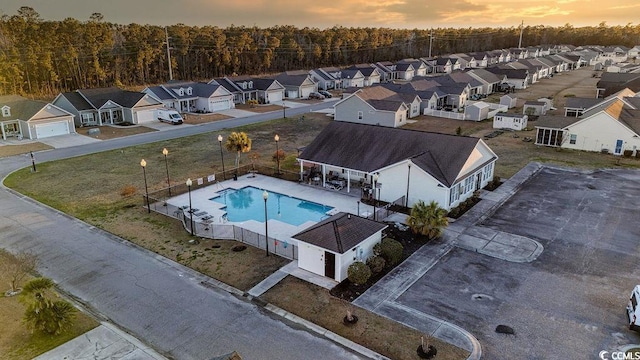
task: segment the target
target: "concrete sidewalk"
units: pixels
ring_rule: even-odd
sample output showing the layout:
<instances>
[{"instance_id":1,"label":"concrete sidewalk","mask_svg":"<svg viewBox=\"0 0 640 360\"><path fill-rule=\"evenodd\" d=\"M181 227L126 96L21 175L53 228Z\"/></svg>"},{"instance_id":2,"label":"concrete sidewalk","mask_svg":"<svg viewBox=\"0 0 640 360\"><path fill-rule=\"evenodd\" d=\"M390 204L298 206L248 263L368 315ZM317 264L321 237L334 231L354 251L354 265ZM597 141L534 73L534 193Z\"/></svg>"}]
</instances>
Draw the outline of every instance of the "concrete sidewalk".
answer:
<instances>
[{"instance_id":1,"label":"concrete sidewalk","mask_svg":"<svg viewBox=\"0 0 640 360\"><path fill-rule=\"evenodd\" d=\"M35 358L35 360L63 359L86 360L128 359L147 360L166 360L166 358L158 353L154 350L146 346L132 336L118 329L114 326L108 323L104 323L84 334L81 335Z\"/></svg>"}]
</instances>

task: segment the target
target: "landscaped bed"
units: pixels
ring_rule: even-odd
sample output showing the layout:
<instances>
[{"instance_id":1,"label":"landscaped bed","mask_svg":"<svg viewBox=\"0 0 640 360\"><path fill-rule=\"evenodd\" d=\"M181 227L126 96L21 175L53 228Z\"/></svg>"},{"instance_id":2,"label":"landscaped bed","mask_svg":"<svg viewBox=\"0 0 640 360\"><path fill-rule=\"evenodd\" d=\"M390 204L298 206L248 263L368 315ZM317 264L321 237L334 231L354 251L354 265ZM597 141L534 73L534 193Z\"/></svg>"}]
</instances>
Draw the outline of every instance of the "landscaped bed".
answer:
<instances>
[{"instance_id":1,"label":"landscaped bed","mask_svg":"<svg viewBox=\"0 0 640 360\"><path fill-rule=\"evenodd\" d=\"M342 336L392 359L417 359L416 349L425 334L389 319L356 307L344 300L339 299L330 295L328 290L289 276L260 297L266 301ZM436 339L429 340L438 349L437 359L448 360L458 360L467 358L470 353L466 351ZM349 325L342 323L348 309L359 318L357 323Z\"/></svg>"}]
</instances>

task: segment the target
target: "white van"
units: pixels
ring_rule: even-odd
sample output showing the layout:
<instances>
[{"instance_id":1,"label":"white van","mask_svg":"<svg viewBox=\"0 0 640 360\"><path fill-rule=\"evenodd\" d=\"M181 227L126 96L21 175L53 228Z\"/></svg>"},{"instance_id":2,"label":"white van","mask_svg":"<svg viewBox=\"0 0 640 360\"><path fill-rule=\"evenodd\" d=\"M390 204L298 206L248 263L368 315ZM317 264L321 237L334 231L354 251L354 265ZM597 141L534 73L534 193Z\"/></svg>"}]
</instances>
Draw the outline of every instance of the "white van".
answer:
<instances>
[{"instance_id":1,"label":"white van","mask_svg":"<svg viewBox=\"0 0 640 360\"><path fill-rule=\"evenodd\" d=\"M629 302L627 306L627 314L629 322L629 329L634 330L640 330L640 309L638 305L640 298L640 285L636 285L633 290L631 294Z\"/></svg>"},{"instance_id":2,"label":"white van","mask_svg":"<svg viewBox=\"0 0 640 360\"><path fill-rule=\"evenodd\" d=\"M181 124L183 123L183 119L181 115L175 110L167 109L158 109L157 112L157 116L158 120L176 125Z\"/></svg>"}]
</instances>

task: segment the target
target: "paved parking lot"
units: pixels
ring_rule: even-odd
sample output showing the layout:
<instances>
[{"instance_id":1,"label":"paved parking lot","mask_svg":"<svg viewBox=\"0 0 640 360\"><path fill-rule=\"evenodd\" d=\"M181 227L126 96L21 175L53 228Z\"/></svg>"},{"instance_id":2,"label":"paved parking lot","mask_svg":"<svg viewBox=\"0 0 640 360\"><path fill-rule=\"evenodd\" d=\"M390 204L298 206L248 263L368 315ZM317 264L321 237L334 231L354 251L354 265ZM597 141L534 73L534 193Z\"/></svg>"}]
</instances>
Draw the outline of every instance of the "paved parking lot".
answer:
<instances>
[{"instance_id":1,"label":"paved parking lot","mask_svg":"<svg viewBox=\"0 0 640 360\"><path fill-rule=\"evenodd\" d=\"M640 343L640 336L626 328L625 308L631 288L640 282L640 228L637 221L640 217L637 201L640 195L640 172L620 169L583 173L560 169L544 168L519 188L521 189L479 226L536 239L545 247L543 253L532 263L514 263L458 248L452 250L396 300L400 304L451 322L471 332L482 343L483 359L595 359L601 350L612 350L629 343ZM495 333L496 325L508 325L515 330L516 336Z\"/></svg>"}]
</instances>

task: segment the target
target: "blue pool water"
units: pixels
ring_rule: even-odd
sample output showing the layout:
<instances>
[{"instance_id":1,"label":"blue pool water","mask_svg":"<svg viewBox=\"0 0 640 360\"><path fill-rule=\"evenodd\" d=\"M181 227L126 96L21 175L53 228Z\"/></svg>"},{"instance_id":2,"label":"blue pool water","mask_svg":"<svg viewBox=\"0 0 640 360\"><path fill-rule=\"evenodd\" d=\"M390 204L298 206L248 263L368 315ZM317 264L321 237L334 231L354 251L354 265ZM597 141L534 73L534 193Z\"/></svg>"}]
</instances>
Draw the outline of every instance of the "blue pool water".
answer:
<instances>
[{"instance_id":1,"label":"blue pool water","mask_svg":"<svg viewBox=\"0 0 640 360\"><path fill-rule=\"evenodd\" d=\"M267 191L269 195L267 202L267 208L268 218L284 222L296 226L298 226L308 221L318 222L327 217L326 213L334 208L317 203L307 201L275 192ZM209 200L224 204L227 215L227 219L231 222L241 222L249 220L255 220L259 222L264 222L265 211L264 208L263 190L250 186L237 189L228 189L218 192L217 196L210 199Z\"/></svg>"}]
</instances>

